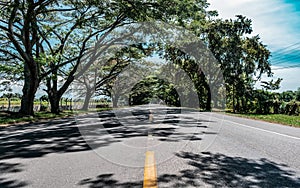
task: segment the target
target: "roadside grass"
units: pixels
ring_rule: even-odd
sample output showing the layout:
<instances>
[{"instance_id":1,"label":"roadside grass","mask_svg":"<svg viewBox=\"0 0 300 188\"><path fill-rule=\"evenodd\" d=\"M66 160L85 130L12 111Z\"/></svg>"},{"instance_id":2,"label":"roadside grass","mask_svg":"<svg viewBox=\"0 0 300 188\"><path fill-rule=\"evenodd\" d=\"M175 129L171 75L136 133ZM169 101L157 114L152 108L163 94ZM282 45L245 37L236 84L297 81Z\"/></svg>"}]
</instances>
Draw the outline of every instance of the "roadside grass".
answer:
<instances>
[{"instance_id":1,"label":"roadside grass","mask_svg":"<svg viewBox=\"0 0 300 188\"><path fill-rule=\"evenodd\" d=\"M18 123L37 122L43 120L48 120L56 118L61 118L68 117L74 115L74 112L70 111L64 111L57 115L58 114L53 114L49 112L35 112L35 115L33 116L21 116L17 113L13 112L1 111L0 114L0 126L2 125L6 125Z\"/></svg>"},{"instance_id":2,"label":"roadside grass","mask_svg":"<svg viewBox=\"0 0 300 188\"><path fill-rule=\"evenodd\" d=\"M98 112L111 110L111 108L98 108L96 109L89 109L89 111L79 110L65 110L59 114L54 114L47 111L45 112L35 112L35 115L33 116L21 116L17 113L16 112L0 111L0 127L3 126L20 123L37 122L45 120L49 120L58 118L62 118L74 116L77 114L82 114L92 112Z\"/></svg>"},{"instance_id":3,"label":"roadside grass","mask_svg":"<svg viewBox=\"0 0 300 188\"><path fill-rule=\"evenodd\" d=\"M10 102L12 106L20 106L21 104L21 100L11 100L11 102ZM44 101L40 102L41 101L34 101L34 105L38 105L42 104L43 106L47 106L49 105L48 102ZM6 99L1 99L0 102L0 106L6 106L7 108L8 104L8 100Z\"/></svg>"},{"instance_id":4,"label":"roadside grass","mask_svg":"<svg viewBox=\"0 0 300 188\"><path fill-rule=\"evenodd\" d=\"M241 117L248 118L258 120L262 120L268 122L274 123L278 123L281 124L295 127L299 127L300 129L300 116L292 116L281 114L269 114L265 115L255 114L239 114L227 113L225 114Z\"/></svg>"}]
</instances>

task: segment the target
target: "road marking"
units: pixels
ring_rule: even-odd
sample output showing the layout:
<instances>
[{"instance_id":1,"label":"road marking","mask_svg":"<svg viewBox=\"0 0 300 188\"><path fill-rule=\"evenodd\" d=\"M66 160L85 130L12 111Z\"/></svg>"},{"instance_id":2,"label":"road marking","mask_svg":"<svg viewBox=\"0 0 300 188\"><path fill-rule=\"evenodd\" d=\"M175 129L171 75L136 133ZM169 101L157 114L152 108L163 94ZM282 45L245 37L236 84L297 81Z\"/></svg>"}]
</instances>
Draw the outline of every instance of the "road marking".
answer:
<instances>
[{"instance_id":1,"label":"road marking","mask_svg":"<svg viewBox=\"0 0 300 188\"><path fill-rule=\"evenodd\" d=\"M272 131L267 130L260 128L254 127L247 125L239 123L232 121L219 118L215 117L212 117L223 121L225 121L236 124L242 126L249 128L250 128L266 132L278 135L285 137L291 138L294 139L300 140L300 138L298 137L296 137L280 133ZM208 117L209 117L209 116L201 114L202 115Z\"/></svg>"},{"instance_id":2,"label":"road marking","mask_svg":"<svg viewBox=\"0 0 300 188\"><path fill-rule=\"evenodd\" d=\"M150 133L148 136L148 141L151 140L153 140L153 137Z\"/></svg>"},{"instance_id":3,"label":"road marking","mask_svg":"<svg viewBox=\"0 0 300 188\"><path fill-rule=\"evenodd\" d=\"M228 120L223 120L229 122L242 126L249 128L250 128L262 131L269 133L275 134L278 135L285 137L291 138L294 139L300 140L300 138L298 137L291 136L289 135L283 134L276 132L263 129L255 127L250 126L235 122Z\"/></svg>"},{"instance_id":4,"label":"road marking","mask_svg":"<svg viewBox=\"0 0 300 188\"><path fill-rule=\"evenodd\" d=\"M147 151L146 154L144 170L144 177L143 188L157 188L157 174L155 160L154 156L154 152L152 151Z\"/></svg>"}]
</instances>

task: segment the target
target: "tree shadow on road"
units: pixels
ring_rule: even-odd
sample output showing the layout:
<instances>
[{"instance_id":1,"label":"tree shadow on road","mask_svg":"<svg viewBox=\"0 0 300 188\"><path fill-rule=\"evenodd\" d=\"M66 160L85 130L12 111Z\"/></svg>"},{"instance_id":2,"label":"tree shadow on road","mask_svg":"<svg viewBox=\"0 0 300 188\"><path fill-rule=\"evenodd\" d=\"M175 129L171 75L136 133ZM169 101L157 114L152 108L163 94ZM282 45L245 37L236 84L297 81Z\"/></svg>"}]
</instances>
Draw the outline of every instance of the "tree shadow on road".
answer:
<instances>
[{"instance_id":1,"label":"tree shadow on road","mask_svg":"<svg viewBox=\"0 0 300 188\"><path fill-rule=\"evenodd\" d=\"M71 119L67 119L52 121L47 123L27 124L23 126L16 126L8 128L9 130L5 128L0 129L0 150L0 160L6 159L19 158L31 158L42 157L47 154L52 153L60 153L77 152L90 150L89 146L83 138L74 120L70 118ZM97 143L98 147L106 146L112 143L117 141L115 140L104 139L102 143Z\"/></svg>"},{"instance_id":2,"label":"tree shadow on road","mask_svg":"<svg viewBox=\"0 0 300 188\"><path fill-rule=\"evenodd\" d=\"M24 169L22 169L22 165L19 163L14 163L0 162L0 175L6 175L14 173L20 172ZM28 185L28 183L22 181L16 180L12 180L8 178L4 177L0 177L0 187L3 188L11 188L24 187Z\"/></svg>"},{"instance_id":3,"label":"tree shadow on road","mask_svg":"<svg viewBox=\"0 0 300 188\"><path fill-rule=\"evenodd\" d=\"M77 184L80 185L87 185L91 188L113 188L130 188L139 188L143 186L143 182L142 181L138 182L120 182L114 179L113 176L115 174L102 174L98 176L95 179L89 178L82 180Z\"/></svg>"},{"instance_id":4,"label":"tree shadow on road","mask_svg":"<svg viewBox=\"0 0 300 188\"><path fill-rule=\"evenodd\" d=\"M140 137L146 137L150 134L158 140L162 142L170 142L193 141L198 141L202 140L203 135L208 134L218 134L217 132L207 131L208 126L203 124L212 122L202 118L189 116L190 117L181 116L175 113L181 113L181 110L177 111L172 109L171 110L167 109L161 114L155 113L153 122L149 122L149 110L139 109L130 112L118 112L117 116L111 112L106 112L100 113L96 117L92 115L86 118L92 122L90 126L84 126L80 129L84 136L89 140L95 139L95 143L97 143L97 139L102 137L97 138L97 134L102 135L106 134L113 138L121 142L126 139ZM92 121L99 118L100 125ZM87 122L83 117L82 122ZM190 111L184 111L185 114Z\"/></svg>"},{"instance_id":5,"label":"tree shadow on road","mask_svg":"<svg viewBox=\"0 0 300 188\"><path fill-rule=\"evenodd\" d=\"M0 128L0 160L16 158L31 158L42 157L47 154L54 153L59 153L78 152L91 150L90 144L93 149L101 147L109 146L110 144L122 142L128 138L141 137L147 137L149 130L150 130L153 136L158 138L161 142L178 142L184 140L196 141L201 140L201 135L209 133L204 131L208 127L201 124L209 121L201 120L201 121L191 118L181 118L179 123L175 123L167 127L157 127L149 129L150 124L146 124L141 126L125 126L120 123L116 123L113 113L103 112L98 115L102 118L96 120L96 124L87 124L87 135L97 139L89 139L87 145L86 138L82 136L82 132L73 118L68 118L41 123L27 124L15 126ZM179 130L180 127L187 127L193 130L195 128L203 130L196 134L184 133ZM168 118L168 121L177 120L176 114L171 114L172 116ZM102 131L109 135L102 138L103 134L97 134ZM86 115L90 118L93 118L93 116ZM208 134L218 134L213 132Z\"/></svg>"},{"instance_id":6,"label":"tree shadow on road","mask_svg":"<svg viewBox=\"0 0 300 188\"><path fill-rule=\"evenodd\" d=\"M300 187L300 179L296 177L296 173L290 170L285 169L287 166L283 164L279 164L263 158L258 160L249 159L241 157L232 157L221 154L216 154L205 152L198 154L187 152L183 152L176 154L179 159L185 160L187 167L186 169L178 169L178 173L174 174L161 174L158 171L158 187L162 188L163 187L167 188L172 187L207 187L205 186L214 187L254 187L273 188L292 187L290 188ZM113 174L102 174L94 178L89 178L82 180L77 184L82 185L87 185L91 188L102 187L142 187L142 181L130 182L121 182L113 178Z\"/></svg>"},{"instance_id":7,"label":"tree shadow on road","mask_svg":"<svg viewBox=\"0 0 300 188\"><path fill-rule=\"evenodd\" d=\"M79 152L86 151L91 149L82 136L73 118L67 118L65 119L51 121L44 123L27 124L0 128L0 187L3 188L24 187L29 183L25 182L20 182L11 177L7 177L7 175L21 172L27 169L20 169L21 163L15 164L6 163L5 160L17 159L22 162L20 159L32 158L39 158L48 154L57 153L64 154L62 153ZM118 141L118 140L109 139L105 138L101 143L94 144L98 147L102 147Z\"/></svg>"},{"instance_id":8,"label":"tree shadow on road","mask_svg":"<svg viewBox=\"0 0 300 188\"><path fill-rule=\"evenodd\" d=\"M240 157L232 157L221 154L215 154L208 152L202 152L201 154L197 154L189 152L182 152L177 154L178 158L185 159L190 168L186 169L180 171L180 175L165 174L160 176L158 179L162 186L167 183L170 187L184 187L188 186L201 187L203 182L214 187L268 187L273 188L280 187L300 187L300 179L296 177L296 172L287 169L287 166L283 164L278 164L269 160L264 158L257 160Z\"/></svg>"},{"instance_id":9,"label":"tree shadow on road","mask_svg":"<svg viewBox=\"0 0 300 188\"><path fill-rule=\"evenodd\" d=\"M69 118L67 119L57 120L44 123L26 124L18 126L14 126L5 128L0 128L0 160L15 158L29 158L42 157L47 154L52 153L58 153L77 152L89 150L91 149L82 136L82 134L73 118ZM110 113L104 112L99 114L107 118L103 124L105 126L93 125L87 125L88 134L95 137L97 142L93 143L93 140L89 140L88 143L93 145L93 148L108 146L113 143L121 142L128 138L139 137L145 137L148 133L147 125L138 127L133 126L129 127L124 126L121 124L116 124L115 120L110 117L114 116ZM201 138L195 139L197 138L192 139L191 135L188 135L177 130L178 127L185 126L200 128L202 122L196 122L196 120L190 118L188 119L182 119L180 123L172 127L164 128L159 127L151 129L153 136L159 137L161 141L173 141L173 142L185 140L201 140ZM97 131L105 131L110 137L101 138ZM98 119L100 124L103 119ZM203 126L204 129L208 127Z\"/></svg>"},{"instance_id":10,"label":"tree shadow on road","mask_svg":"<svg viewBox=\"0 0 300 188\"><path fill-rule=\"evenodd\" d=\"M43 122L30 124L28 123L22 125L0 128L0 163L4 165L4 160L16 159L22 161L19 159L36 158L40 158L46 155L55 153L60 154L75 152L81 152L91 150L91 144L93 149L110 146L111 144L120 143L130 138L139 137L147 137L147 131L145 131L148 125L130 128L120 125L113 127L116 125L108 119L105 120L107 127L86 124L91 128L90 135L96 137L97 139L88 140L88 145L76 123L73 118L64 118L66 119L52 120L48 122ZM178 132L178 127L183 126L206 129L208 127L201 125L204 122L196 122L192 119L180 120L181 125L173 124L172 127L167 128L163 127L153 128L152 131L153 136L160 138L160 141L165 142L178 142L184 140L197 141L202 139L189 134ZM24 182L20 182L6 178L5 174L21 172L19 171L6 170L10 168L1 167L0 182L0 187L21 187L28 184ZM108 131L109 137L106 136L102 138L94 131L99 129L107 129L104 131ZM110 118L111 114L106 114L105 117ZM98 123L104 123L102 121L98 119ZM175 120L178 117L174 116ZM206 134L201 132L200 132L200 134Z\"/></svg>"}]
</instances>

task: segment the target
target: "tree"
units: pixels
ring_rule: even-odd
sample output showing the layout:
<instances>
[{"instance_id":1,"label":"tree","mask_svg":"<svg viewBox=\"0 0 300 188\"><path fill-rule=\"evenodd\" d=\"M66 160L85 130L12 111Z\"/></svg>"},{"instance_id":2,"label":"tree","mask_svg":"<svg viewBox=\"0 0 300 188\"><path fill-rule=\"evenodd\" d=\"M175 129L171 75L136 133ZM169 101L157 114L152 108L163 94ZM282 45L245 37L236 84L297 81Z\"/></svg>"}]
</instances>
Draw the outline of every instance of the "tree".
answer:
<instances>
[{"instance_id":1,"label":"tree","mask_svg":"<svg viewBox=\"0 0 300 188\"><path fill-rule=\"evenodd\" d=\"M279 78L275 81L273 79L270 81L261 81L263 89L260 92L260 96L263 96L263 98L261 98L257 101L259 108L255 110L259 113L263 113L266 114L270 113L271 108L273 109L273 113L279 113L279 109L282 102L279 100L280 96L279 94L273 93L270 91L276 90L280 88L280 84L282 80L283 79Z\"/></svg>"},{"instance_id":2,"label":"tree","mask_svg":"<svg viewBox=\"0 0 300 188\"><path fill-rule=\"evenodd\" d=\"M130 105L139 105L148 104L152 101L156 99L160 101L164 101L165 104L175 106L180 106L180 101L179 96L176 90L175 89L173 84L169 83L168 83L164 80L160 79L153 75L151 75L139 81L132 89L129 96Z\"/></svg>"},{"instance_id":3,"label":"tree","mask_svg":"<svg viewBox=\"0 0 300 188\"><path fill-rule=\"evenodd\" d=\"M2 97L3 98L7 98L8 104L8 106L7 111L10 111L11 103L11 98L13 97L13 93L5 93L7 94L3 94Z\"/></svg>"},{"instance_id":4,"label":"tree","mask_svg":"<svg viewBox=\"0 0 300 188\"><path fill-rule=\"evenodd\" d=\"M11 100L14 98L18 98L18 99L22 96L18 93L15 93L9 92L4 94L0 97L3 98L7 98L8 103L8 107L7 110L10 111L11 105Z\"/></svg>"},{"instance_id":5,"label":"tree","mask_svg":"<svg viewBox=\"0 0 300 188\"><path fill-rule=\"evenodd\" d=\"M48 104L49 99L47 95L43 95L39 98L40 106L40 111L44 111L48 108L44 106L43 103L45 100Z\"/></svg>"},{"instance_id":6,"label":"tree","mask_svg":"<svg viewBox=\"0 0 300 188\"><path fill-rule=\"evenodd\" d=\"M129 58L126 66L121 69L120 72L104 85L103 85L105 89L101 90L112 99L113 107L118 107L119 99L123 99L126 104L130 104L130 97L133 87L141 81L141 78L143 81L145 75L150 76L156 69L156 64L145 60L143 57L147 57L152 51L150 45L146 47L139 46L141 47L135 48L134 47L134 51L129 53L125 57ZM127 59L123 57L124 58L116 59L120 63ZM103 89L98 87L95 89L98 91Z\"/></svg>"},{"instance_id":7,"label":"tree","mask_svg":"<svg viewBox=\"0 0 300 188\"><path fill-rule=\"evenodd\" d=\"M296 100L299 101L300 101L300 88L298 88L298 90L296 92Z\"/></svg>"},{"instance_id":8,"label":"tree","mask_svg":"<svg viewBox=\"0 0 300 188\"><path fill-rule=\"evenodd\" d=\"M196 0L178 1L178 0L147 2L142 1L120 0L113 1L107 0L97 1L86 1L76 0L72 1L62 0L12 0L10 1L1 1L0 6L1 11L0 16L0 53L10 59L18 62L23 68L24 82L20 113L25 114L33 115L33 103L35 94L40 83L46 78L47 90L52 107L51 111L57 113L60 98L68 88L73 81L82 57L91 46L93 40L104 41L109 33L113 31L121 25L137 22L156 20L166 21L183 26L193 18L199 18L204 19L201 16L205 15L208 4L205 0ZM59 87L57 82L61 66L66 70L63 83Z\"/></svg>"},{"instance_id":9,"label":"tree","mask_svg":"<svg viewBox=\"0 0 300 188\"><path fill-rule=\"evenodd\" d=\"M82 110L88 110L89 103L92 97L95 93L98 95L105 94L108 90L108 88L102 87L105 85L115 78L120 72L121 70L129 64L129 60L125 60L118 58L113 58L109 59L106 64L102 64L102 66L101 67L95 66L92 65L83 75L76 79L74 84L76 85L77 89L77 93L78 97L84 97L84 101L83 103Z\"/></svg>"},{"instance_id":10,"label":"tree","mask_svg":"<svg viewBox=\"0 0 300 188\"><path fill-rule=\"evenodd\" d=\"M269 81L264 81L260 82L263 84L261 85L264 89L269 90L276 90L280 88L280 84L283 79L281 78L279 78L274 82L273 78L272 80L268 82Z\"/></svg>"},{"instance_id":11,"label":"tree","mask_svg":"<svg viewBox=\"0 0 300 188\"><path fill-rule=\"evenodd\" d=\"M177 72L173 75L177 81L176 86L180 88L181 94L181 103L183 103L189 107L194 107L203 109L207 111L211 111L211 89L208 80L208 76L209 75L205 76L203 69L208 70L207 66L213 66L213 63L210 63L210 61L204 62L199 62L193 57L180 49L175 48L171 46L167 46L165 50L165 58L170 61L175 65L175 69L180 69L184 71L188 75L189 79L184 79L181 71ZM191 90L194 86L198 96L191 96L194 92ZM207 59L205 53L202 58ZM195 98L198 98L198 101L195 101ZM199 106L194 106L198 104L199 102Z\"/></svg>"},{"instance_id":12,"label":"tree","mask_svg":"<svg viewBox=\"0 0 300 188\"><path fill-rule=\"evenodd\" d=\"M151 45L144 46L140 43L141 44L136 44L125 47L121 49L112 57L108 59L106 63L101 63L100 66L96 63L96 67L90 67L88 71L86 71L82 77L83 78L83 82L85 86L85 99L83 107L86 111L89 100L96 91L98 95L105 94L111 96L113 103L113 107L117 107L117 103L121 93L119 93L120 89L124 89L123 85L116 88L112 89L113 85L120 74L126 67L130 64L136 63L138 61L142 61L141 58L145 57L151 53L152 49ZM98 72L91 77L89 73L90 71L95 72ZM126 80L128 83L128 78Z\"/></svg>"},{"instance_id":13,"label":"tree","mask_svg":"<svg viewBox=\"0 0 300 188\"><path fill-rule=\"evenodd\" d=\"M287 91L285 91L280 94L280 99L284 101L285 102L289 102L295 99L296 97L293 91L289 90Z\"/></svg>"},{"instance_id":14,"label":"tree","mask_svg":"<svg viewBox=\"0 0 300 188\"><path fill-rule=\"evenodd\" d=\"M204 41L206 41L210 49L220 64L226 84L226 87L228 95L227 99L231 102L233 111L246 111L250 102L249 100L252 94L254 83L261 78L261 75L265 73L269 76L272 76L269 60L270 52L260 40L259 36L247 37L246 35L252 33L251 20L239 14L235 20L220 20L222 19L211 20L206 27L204 34L202 36Z\"/></svg>"}]
</instances>

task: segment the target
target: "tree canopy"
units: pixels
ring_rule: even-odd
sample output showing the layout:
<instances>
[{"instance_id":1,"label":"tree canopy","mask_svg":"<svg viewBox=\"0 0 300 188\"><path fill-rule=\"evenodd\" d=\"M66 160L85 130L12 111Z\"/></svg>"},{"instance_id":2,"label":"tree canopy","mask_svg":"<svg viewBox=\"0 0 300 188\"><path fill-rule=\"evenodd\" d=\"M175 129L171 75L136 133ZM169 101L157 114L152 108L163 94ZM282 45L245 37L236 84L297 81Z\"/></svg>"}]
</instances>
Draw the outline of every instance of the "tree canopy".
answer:
<instances>
[{"instance_id":1,"label":"tree canopy","mask_svg":"<svg viewBox=\"0 0 300 188\"><path fill-rule=\"evenodd\" d=\"M81 58L93 43L93 40L104 41L109 33L122 25L137 22L156 20L171 22L175 24L183 25L191 19L205 15L205 9L208 5L205 0L192 0L182 1L176 0L166 1L162 0L154 1L115 0L117 1L103 0L104 1L90 0L85 1L77 0L9 0L11 1L1 1L0 26L1 33L0 54L6 57L5 61L16 61L18 65L23 67L24 75L24 81L23 94L20 112L24 114L33 114L33 102L35 94L39 85L43 79L47 78L48 93L54 101L58 101L74 79L74 75L76 72ZM57 77L60 69L64 69L66 74L64 83L58 89L57 82Z\"/></svg>"},{"instance_id":2,"label":"tree canopy","mask_svg":"<svg viewBox=\"0 0 300 188\"><path fill-rule=\"evenodd\" d=\"M215 90L209 86L211 82L216 81L216 77L221 76L225 81L227 106L238 112L245 112L250 111L254 101L259 98L263 101L264 91L256 91L254 87L255 83L261 80L263 74L273 76L269 60L270 52L265 44L261 41L259 36L252 36L252 25L251 20L241 15L237 15L235 19L225 20L217 18L217 11L208 11L209 5L206 0L153 0L149 1L129 0L83 0L11 0L0 2L0 77L9 81L22 81L23 85L20 114L32 115L35 95L39 86L44 85L53 113L59 113L59 101L77 77L89 92L85 93L86 101L89 101L90 94L98 91L110 95L117 91L112 89L112 84L117 81L117 76L128 65L144 56L148 56L153 52L160 53L163 58L176 67L184 70L192 81L197 91L200 108L211 111L212 105L212 93L225 94L220 90ZM100 54L116 41L109 36L123 26L150 21L167 23L172 25L181 27L188 30L201 40L206 48L212 53L222 71L205 74L204 67L198 66L199 62L188 53L166 44L156 44L152 45L150 40L148 44L138 44L128 49L107 60L108 64L101 67L94 67L92 62L81 63L83 58L97 45L101 46ZM134 87L134 92L129 96L141 102L136 94L142 91L144 96L148 94L160 96L171 103L175 104L177 95L173 91L171 83L163 82L154 76L142 81ZM281 79L276 81L268 82L262 82L267 91L278 89ZM157 87L160 83L163 87L155 93L149 91L153 87L144 87L150 83ZM92 71L96 78L90 80L84 77L84 70ZM8 88L8 82L2 81L2 90ZM209 72L210 60L206 59L205 65ZM281 98L290 98L288 94L283 94ZM192 97L185 93L187 100ZM166 95L174 99L167 99ZM92 86L87 83L94 82ZM168 91L175 94L169 95ZM129 60L127 54L131 54Z\"/></svg>"}]
</instances>

